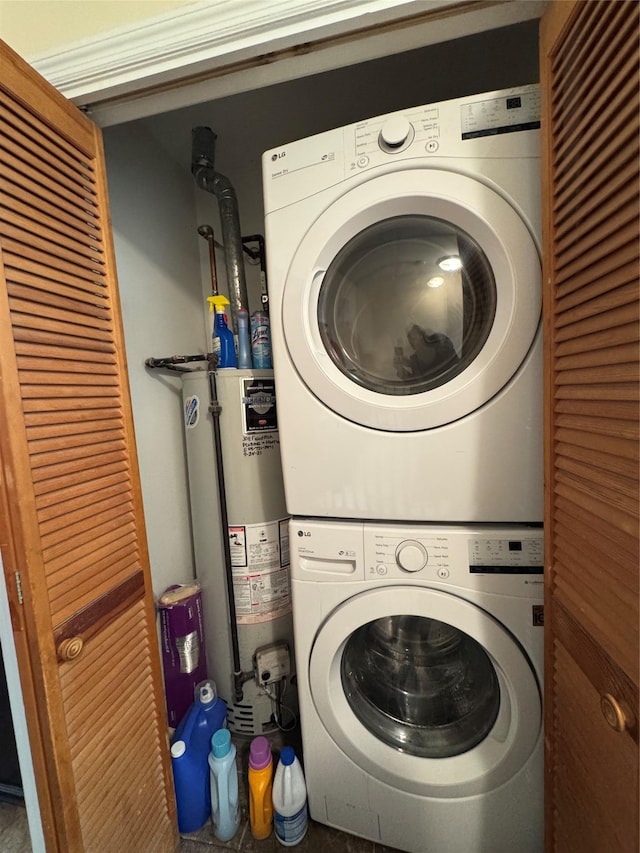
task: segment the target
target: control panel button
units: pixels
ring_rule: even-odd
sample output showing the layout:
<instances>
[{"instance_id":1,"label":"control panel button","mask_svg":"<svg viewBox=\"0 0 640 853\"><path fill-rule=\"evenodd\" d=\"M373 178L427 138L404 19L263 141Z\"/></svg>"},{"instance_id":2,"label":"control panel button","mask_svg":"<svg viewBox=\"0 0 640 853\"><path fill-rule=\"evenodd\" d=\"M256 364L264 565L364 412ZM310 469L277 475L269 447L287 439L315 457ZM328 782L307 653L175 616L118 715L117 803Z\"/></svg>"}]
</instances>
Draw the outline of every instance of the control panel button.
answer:
<instances>
[{"instance_id":1,"label":"control panel button","mask_svg":"<svg viewBox=\"0 0 640 853\"><path fill-rule=\"evenodd\" d=\"M450 575L449 569L448 569L444 567L440 567L437 572L437 576L441 579L447 579Z\"/></svg>"},{"instance_id":2,"label":"control panel button","mask_svg":"<svg viewBox=\"0 0 640 853\"><path fill-rule=\"evenodd\" d=\"M429 140L425 146L425 150L429 153L433 153L437 152L439 148L439 144L437 140Z\"/></svg>"},{"instance_id":3,"label":"control panel button","mask_svg":"<svg viewBox=\"0 0 640 853\"><path fill-rule=\"evenodd\" d=\"M428 559L428 555L426 550L422 544L414 540L405 540L396 548L396 561L400 568L408 572L416 572L420 571L427 565Z\"/></svg>"},{"instance_id":4,"label":"control panel button","mask_svg":"<svg viewBox=\"0 0 640 853\"><path fill-rule=\"evenodd\" d=\"M360 168L364 168L365 167L369 164L369 157L365 155L363 155L358 158L357 162L357 166Z\"/></svg>"},{"instance_id":5,"label":"control panel button","mask_svg":"<svg viewBox=\"0 0 640 853\"><path fill-rule=\"evenodd\" d=\"M393 116L386 121L380 132L380 139L384 147L396 149L405 143L413 133L413 128L411 124L405 116L400 115Z\"/></svg>"}]
</instances>

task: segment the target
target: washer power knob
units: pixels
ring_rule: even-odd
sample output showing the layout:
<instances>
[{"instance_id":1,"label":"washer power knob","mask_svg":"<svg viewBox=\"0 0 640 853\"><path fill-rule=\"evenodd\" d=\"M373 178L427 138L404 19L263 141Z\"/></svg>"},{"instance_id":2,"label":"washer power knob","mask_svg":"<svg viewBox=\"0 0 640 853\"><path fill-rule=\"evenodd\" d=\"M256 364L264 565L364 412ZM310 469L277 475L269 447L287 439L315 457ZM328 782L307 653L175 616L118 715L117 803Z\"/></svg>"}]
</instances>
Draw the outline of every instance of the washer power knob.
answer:
<instances>
[{"instance_id":1,"label":"washer power knob","mask_svg":"<svg viewBox=\"0 0 640 853\"><path fill-rule=\"evenodd\" d=\"M413 134L413 127L407 118L401 114L388 119L383 126L380 132L380 139L388 148L395 149L400 147Z\"/></svg>"},{"instance_id":2,"label":"washer power knob","mask_svg":"<svg viewBox=\"0 0 640 853\"><path fill-rule=\"evenodd\" d=\"M428 553L422 544L414 540L405 540L399 544L396 550L396 561L400 568L408 572L416 572L420 571L427 565L428 559Z\"/></svg>"}]
</instances>

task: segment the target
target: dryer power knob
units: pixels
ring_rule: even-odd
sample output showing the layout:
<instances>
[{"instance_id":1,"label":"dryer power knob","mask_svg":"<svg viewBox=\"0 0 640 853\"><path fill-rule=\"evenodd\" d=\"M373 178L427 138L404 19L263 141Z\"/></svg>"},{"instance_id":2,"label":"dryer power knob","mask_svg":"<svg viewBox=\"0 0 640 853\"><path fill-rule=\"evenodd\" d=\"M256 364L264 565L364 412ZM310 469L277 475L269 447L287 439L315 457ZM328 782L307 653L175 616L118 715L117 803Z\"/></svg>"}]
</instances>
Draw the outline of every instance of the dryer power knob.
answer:
<instances>
[{"instance_id":1,"label":"dryer power knob","mask_svg":"<svg viewBox=\"0 0 640 853\"><path fill-rule=\"evenodd\" d=\"M428 553L422 544L414 540L406 540L399 544L396 550L396 560L399 567L405 571L410 572L416 572L420 571L427 565L428 559Z\"/></svg>"},{"instance_id":2,"label":"dryer power knob","mask_svg":"<svg viewBox=\"0 0 640 853\"><path fill-rule=\"evenodd\" d=\"M401 115L397 115L388 119L383 126L380 132L380 140L385 149L397 149L405 143L413 133L413 127L407 118Z\"/></svg>"}]
</instances>

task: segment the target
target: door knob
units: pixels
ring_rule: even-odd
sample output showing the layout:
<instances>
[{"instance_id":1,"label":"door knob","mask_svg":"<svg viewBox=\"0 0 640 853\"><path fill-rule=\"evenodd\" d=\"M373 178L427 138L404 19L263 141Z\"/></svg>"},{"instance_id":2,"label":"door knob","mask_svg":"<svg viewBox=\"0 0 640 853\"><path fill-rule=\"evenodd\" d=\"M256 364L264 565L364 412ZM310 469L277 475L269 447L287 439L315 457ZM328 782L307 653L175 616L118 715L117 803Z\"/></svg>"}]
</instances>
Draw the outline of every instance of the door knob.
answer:
<instances>
[{"instance_id":1,"label":"door knob","mask_svg":"<svg viewBox=\"0 0 640 853\"><path fill-rule=\"evenodd\" d=\"M64 640L57 646L57 654L60 660L65 661L70 661L76 659L82 651L84 643L83 639L80 637L72 637Z\"/></svg>"},{"instance_id":2,"label":"door knob","mask_svg":"<svg viewBox=\"0 0 640 853\"><path fill-rule=\"evenodd\" d=\"M615 731L622 732L626 729L631 727L633 721L631 713L625 704L620 702L609 693L601 697L601 709L606 721Z\"/></svg>"}]
</instances>

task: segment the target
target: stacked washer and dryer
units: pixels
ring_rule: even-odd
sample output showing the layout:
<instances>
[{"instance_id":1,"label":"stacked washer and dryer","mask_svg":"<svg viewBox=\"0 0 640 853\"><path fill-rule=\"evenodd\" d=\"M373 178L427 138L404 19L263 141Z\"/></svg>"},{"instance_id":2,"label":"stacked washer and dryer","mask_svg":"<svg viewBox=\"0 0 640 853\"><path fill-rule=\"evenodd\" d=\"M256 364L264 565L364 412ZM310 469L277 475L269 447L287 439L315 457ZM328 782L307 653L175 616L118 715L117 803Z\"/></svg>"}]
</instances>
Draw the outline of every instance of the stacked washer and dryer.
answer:
<instances>
[{"instance_id":1,"label":"stacked washer and dryer","mask_svg":"<svg viewBox=\"0 0 640 853\"><path fill-rule=\"evenodd\" d=\"M539 88L533 85L442 102L367 120L265 152L263 165L272 331L285 494L289 514L294 628L304 760L311 817L339 829L414 853L535 853L542 850L542 747L543 583L542 386L539 164Z\"/></svg>"}]
</instances>

